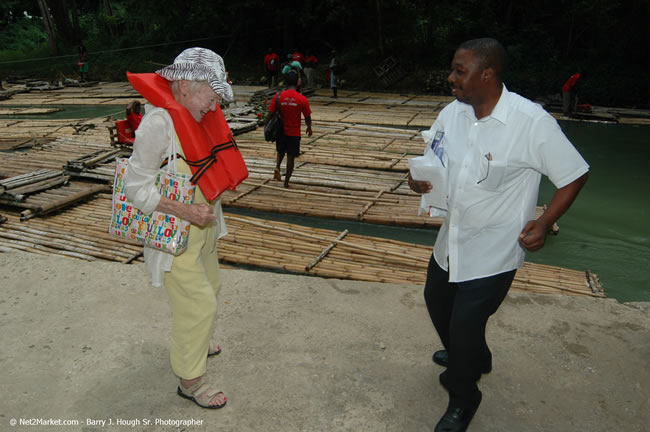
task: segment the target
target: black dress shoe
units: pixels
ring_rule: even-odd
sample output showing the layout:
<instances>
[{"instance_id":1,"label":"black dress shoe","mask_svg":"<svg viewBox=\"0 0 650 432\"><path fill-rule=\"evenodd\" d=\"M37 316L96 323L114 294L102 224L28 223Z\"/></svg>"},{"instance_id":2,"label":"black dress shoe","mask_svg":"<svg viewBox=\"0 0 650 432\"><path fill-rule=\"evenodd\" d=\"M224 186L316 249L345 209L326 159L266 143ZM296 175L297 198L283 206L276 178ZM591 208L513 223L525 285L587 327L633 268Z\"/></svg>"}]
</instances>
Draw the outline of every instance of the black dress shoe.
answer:
<instances>
[{"instance_id":1,"label":"black dress shoe","mask_svg":"<svg viewBox=\"0 0 650 432\"><path fill-rule=\"evenodd\" d=\"M465 408L457 406L452 406L451 404L436 426L433 432L462 432L466 431L481 401L482 394L479 391L478 396L478 401L474 404L472 408Z\"/></svg>"},{"instance_id":2,"label":"black dress shoe","mask_svg":"<svg viewBox=\"0 0 650 432\"><path fill-rule=\"evenodd\" d=\"M433 362L439 365L444 367L448 367L449 359L447 350L438 350L440 351L435 351L432 358Z\"/></svg>"},{"instance_id":3,"label":"black dress shoe","mask_svg":"<svg viewBox=\"0 0 650 432\"><path fill-rule=\"evenodd\" d=\"M435 351L432 358L433 362L439 365L444 367L448 367L449 362L448 351L446 350L438 350L440 351ZM481 368L481 373L484 374L490 373L492 368L492 362L490 357L488 360L484 362Z\"/></svg>"},{"instance_id":4,"label":"black dress shoe","mask_svg":"<svg viewBox=\"0 0 650 432\"><path fill-rule=\"evenodd\" d=\"M446 370L440 374L439 377L439 381L442 386L448 391L449 391L449 386L447 381L448 379L448 373Z\"/></svg>"}]
</instances>

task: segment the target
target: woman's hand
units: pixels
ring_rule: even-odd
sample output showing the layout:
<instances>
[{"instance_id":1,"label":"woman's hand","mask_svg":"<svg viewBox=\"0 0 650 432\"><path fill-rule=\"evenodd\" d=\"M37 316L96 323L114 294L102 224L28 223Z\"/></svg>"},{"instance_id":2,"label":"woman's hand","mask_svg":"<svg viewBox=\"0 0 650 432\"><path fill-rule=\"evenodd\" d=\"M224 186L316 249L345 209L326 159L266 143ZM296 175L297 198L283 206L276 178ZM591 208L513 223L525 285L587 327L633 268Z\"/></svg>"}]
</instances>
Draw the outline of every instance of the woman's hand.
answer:
<instances>
[{"instance_id":1,"label":"woman's hand","mask_svg":"<svg viewBox=\"0 0 650 432\"><path fill-rule=\"evenodd\" d=\"M188 221L193 224L203 227L208 225L216 221L216 214L213 206L204 203L200 204L185 204L162 196L156 210L160 212L173 215Z\"/></svg>"},{"instance_id":2,"label":"woman's hand","mask_svg":"<svg viewBox=\"0 0 650 432\"><path fill-rule=\"evenodd\" d=\"M181 216L181 218L186 220L194 224L202 227L210 224L216 220L216 215L214 209L214 207L208 204L203 203L201 204L182 204L188 209L188 213L185 217Z\"/></svg>"}]
</instances>

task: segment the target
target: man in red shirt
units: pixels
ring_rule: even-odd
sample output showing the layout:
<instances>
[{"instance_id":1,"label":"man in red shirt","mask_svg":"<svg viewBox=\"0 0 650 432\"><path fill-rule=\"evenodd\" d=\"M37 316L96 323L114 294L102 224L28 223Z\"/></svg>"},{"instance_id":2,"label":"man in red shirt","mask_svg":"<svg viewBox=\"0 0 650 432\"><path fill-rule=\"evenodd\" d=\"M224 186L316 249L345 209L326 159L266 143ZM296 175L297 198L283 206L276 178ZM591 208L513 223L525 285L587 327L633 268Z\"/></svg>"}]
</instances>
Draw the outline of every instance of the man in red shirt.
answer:
<instances>
[{"instance_id":1,"label":"man in red shirt","mask_svg":"<svg viewBox=\"0 0 650 432\"><path fill-rule=\"evenodd\" d=\"M269 88L275 86L275 85L279 70L280 59L277 53L272 50L272 48L268 48L267 53L264 58L264 63L265 71Z\"/></svg>"},{"instance_id":2,"label":"man in red shirt","mask_svg":"<svg viewBox=\"0 0 650 432\"><path fill-rule=\"evenodd\" d=\"M318 64L318 58L308 49L307 55L304 59L304 69L306 81L303 87L315 87L315 82L314 71Z\"/></svg>"},{"instance_id":3,"label":"man in red shirt","mask_svg":"<svg viewBox=\"0 0 650 432\"><path fill-rule=\"evenodd\" d=\"M585 72L581 73L575 73L566 81L562 87L563 103L563 111L564 115L568 117L572 115L576 111L577 99L577 93L578 85L584 80Z\"/></svg>"},{"instance_id":4,"label":"man in red shirt","mask_svg":"<svg viewBox=\"0 0 650 432\"><path fill-rule=\"evenodd\" d=\"M307 136L311 137L312 133L311 110L307 98L297 91L298 79L298 74L292 71L287 74L287 89L280 93L279 104L279 110L283 123L283 135L276 141L277 161L274 176L275 180L281 181L281 173L280 169L285 153L287 154L287 161L284 187L288 188L290 178L294 168L294 159L300 155L301 128L301 113L304 117L307 126L306 131ZM269 112L275 112L278 108L276 105L276 97L274 96L269 107Z\"/></svg>"}]
</instances>

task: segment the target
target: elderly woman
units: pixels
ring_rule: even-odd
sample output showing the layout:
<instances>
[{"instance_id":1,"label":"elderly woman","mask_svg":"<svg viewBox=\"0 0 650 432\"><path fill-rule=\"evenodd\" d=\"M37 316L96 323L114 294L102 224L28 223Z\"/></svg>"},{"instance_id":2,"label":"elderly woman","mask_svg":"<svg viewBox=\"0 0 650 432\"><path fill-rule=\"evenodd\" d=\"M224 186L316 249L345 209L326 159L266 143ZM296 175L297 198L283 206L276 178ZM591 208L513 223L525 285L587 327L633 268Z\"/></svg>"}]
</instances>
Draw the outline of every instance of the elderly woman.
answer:
<instances>
[{"instance_id":1,"label":"elderly woman","mask_svg":"<svg viewBox=\"0 0 650 432\"><path fill-rule=\"evenodd\" d=\"M182 52L171 65L155 72L168 81L175 109L186 110L192 115L185 117L190 120L173 120L168 109L149 106L137 131L132 155L125 176L125 191L128 198L137 208L148 214L155 210L176 216L191 222L187 248L179 257L145 247L144 256L147 269L151 273L153 286L164 285L169 294L173 315L171 342L171 363L173 371L181 379L176 393L204 408L222 408L226 403L227 397L205 380L207 357L221 353L220 347L211 341L216 317L216 298L220 289L220 279L216 240L226 234L220 200L209 202L197 186L193 204L186 204L161 196L155 183L160 167L174 145L178 154L183 158L183 149L188 150L192 142L179 142L180 128L197 127L186 123L194 121L200 123L203 117L216 110L221 99L232 100L232 90L227 80L222 58L206 48L191 48ZM189 166L181 159L175 159L176 172L192 174Z\"/></svg>"}]
</instances>

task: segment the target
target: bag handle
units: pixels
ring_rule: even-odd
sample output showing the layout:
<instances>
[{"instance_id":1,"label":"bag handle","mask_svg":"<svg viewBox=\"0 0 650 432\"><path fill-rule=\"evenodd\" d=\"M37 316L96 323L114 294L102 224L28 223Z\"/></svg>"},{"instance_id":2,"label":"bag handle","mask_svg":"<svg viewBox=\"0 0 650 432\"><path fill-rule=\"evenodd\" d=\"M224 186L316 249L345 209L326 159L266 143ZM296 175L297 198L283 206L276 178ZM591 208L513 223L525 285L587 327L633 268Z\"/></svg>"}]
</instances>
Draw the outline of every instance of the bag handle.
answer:
<instances>
[{"instance_id":1,"label":"bag handle","mask_svg":"<svg viewBox=\"0 0 650 432\"><path fill-rule=\"evenodd\" d=\"M177 137L175 136L175 132L173 128L168 125L167 135L171 142L169 146L169 151L167 156L160 165L160 169L167 167L166 172L169 173L177 173L177 166L176 161L180 158L184 158L178 153L177 146Z\"/></svg>"},{"instance_id":2,"label":"bag handle","mask_svg":"<svg viewBox=\"0 0 650 432\"><path fill-rule=\"evenodd\" d=\"M282 121L282 116L280 110L280 97L282 93L282 91L278 92L277 92L275 96L276 100L276 111L275 111Z\"/></svg>"}]
</instances>

